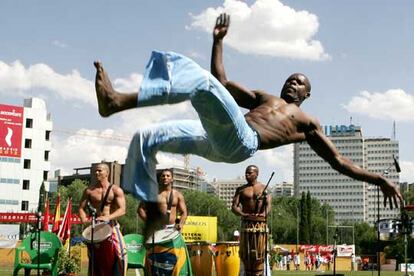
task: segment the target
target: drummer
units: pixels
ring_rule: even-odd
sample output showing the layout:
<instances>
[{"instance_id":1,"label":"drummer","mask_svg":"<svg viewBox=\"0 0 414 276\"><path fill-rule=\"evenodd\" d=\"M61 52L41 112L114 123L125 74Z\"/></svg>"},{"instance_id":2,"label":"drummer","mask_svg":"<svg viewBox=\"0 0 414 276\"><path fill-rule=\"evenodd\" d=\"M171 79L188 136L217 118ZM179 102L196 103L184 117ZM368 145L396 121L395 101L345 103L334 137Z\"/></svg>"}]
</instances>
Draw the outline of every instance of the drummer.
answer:
<instances>
[{"instance_id":1,"label":"drummer","mask_svg":"<svg viewBox=\"0 0 414 276\"><path fill-rule=\"evenodd\" d=\"M151 234L153 230L158 230L168 228L175 228L181 232L187 217L187 209L183 195L178 191L172 187L174 181L172 169L162 169L159 179L159 193L158 193L156 206L150 206L154 203L141 201L138 207L137 212L140 218L144 221L153 216L152 212L161 212L162 219L161 224L154 226L159 229L147 229Z\"/></svg>"},{"instance_id":2,"label":"drummer","mask_svg":"<svg viewBox=\"0 0 414 276\"><path fill-rule=\"evenodd\" d=\"M87 216L87 212L92 213L96 213L96 221L107 223L113 228L112 235L110 239L116 256L113 264L106 263L106 261L98 259L103 254L92 254L93 246L88 246L89 266L87 274L93 276L98 275L102 276L111 275L126 275L127 267L127 258L125 244L121 233L119 224L116 219L117 219L125 214L125 198L123 190L119 186L111 184L108 180L110 170L108 165L104 163L100 163L95 167L96 183L91 185L84 190L79 206L79 216L83 224L89 223Z\"/></svg>"},{"instance_id":3,"label":"drummer","mask_svg":"<svg viewBox=\"0 0 414 276\"><path fill-rule=\"evenodd\" d=\"M257 178L259 173L258 167L254 165L249 165L245 171L245 178L248 183L238 188L237 189L233 198L232 208L232 212L237 215L241 217L242 227L245 220L255 218L261 219L265 219L267 215L271 209L271 195L264 191L265 185L259 182L258 182ZM240 256L246 256L251 252L240 252ZM242 243L247 241L242 238L240 241ZM244 250L242 245L239 250ZM247 260L241 260L243 262ZM246 264L243 265L246 267Z\"/></svg>"}]
</instances>

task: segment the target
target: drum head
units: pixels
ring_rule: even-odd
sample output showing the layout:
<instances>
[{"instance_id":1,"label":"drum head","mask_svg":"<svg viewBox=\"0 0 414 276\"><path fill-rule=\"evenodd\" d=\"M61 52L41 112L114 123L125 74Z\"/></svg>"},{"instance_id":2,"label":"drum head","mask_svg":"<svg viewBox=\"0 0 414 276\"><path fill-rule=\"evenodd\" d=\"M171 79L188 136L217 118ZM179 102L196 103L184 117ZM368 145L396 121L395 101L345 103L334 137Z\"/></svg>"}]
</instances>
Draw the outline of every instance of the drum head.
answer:
<instances>
[{"instance_id":1,"label":"drum head","mask_svg":"<svg viewBox=\"0 0 414 276\"><path fill-rule=\"evenodd\" d=\"M112 229L110 225L105 223L103 223L95 225L93 240L93 243L99 243L111 236L112 232ZM82 233L82 235L88 243L92 243L92 225L89 225Z\"/></svg>"},{"instance_id":2,"label":"drum head","mask_svg":"<svg viewBox=\"0 0 414 276\"><path fill-rule=\"evenodd\" d=\"M149 244L156 243L154 244L162 243L168 241L173 240L179 236L180 234L177 230L172 228L173 229L164 229L156 231L154 234L147 239L146 243Z\"/></svg>"}]
</instances>

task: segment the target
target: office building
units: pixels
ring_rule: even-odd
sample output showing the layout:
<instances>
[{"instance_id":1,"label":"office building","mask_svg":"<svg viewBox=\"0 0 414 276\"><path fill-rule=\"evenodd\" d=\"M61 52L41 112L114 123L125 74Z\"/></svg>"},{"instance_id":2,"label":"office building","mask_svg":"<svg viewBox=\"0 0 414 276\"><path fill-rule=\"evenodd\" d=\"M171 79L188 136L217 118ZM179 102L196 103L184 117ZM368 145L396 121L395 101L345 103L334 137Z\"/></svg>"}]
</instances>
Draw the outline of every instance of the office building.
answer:
<instances>
[{"instance_id":1,"label":"office building","mask_svg":"<svg viewBox=\"0 0 414 276\"><path fill-rule=\"evenodd\" d=\"M2 192L0 196L0 212L17 212L36 211L38 206L39 192L42 182L47 180L51 165L49 159L51 148L51 143L50 139L53 126L50 113L48 113L45 102L41 99L36 98L24 99L23 106L16 106L0 104L0 185Z\"/></svg>"},{"instance_id":2,"label":"office building","mask_svg":"<svg viewBox=\"0 0 414 276\"><path fill-rule=\"evenodd\" d=\"M361 181L354 180L333 170L330 165L317 155L306 142L295 144L294 151L294 175L295 193L298 197L302 192L310 191L312 197L319 199L323 203L327 203L334 209L335 213L336 222L340 223L346 221L350 222L355 221L361 222L363 221L372 224L377 220L377 205L378 201L377 192L377 186L372 185ZM343 156L349 159L355 164L371 172L384 175L393 182L399 183L399 176L395 169L394 165L393 156L398 160L399 150L398 142L389 138L369 138L363 137L361 127L352 125L348 126L327 126L323 127L324 131L328 138L332 141ZM390 210L387 206L384 210L382 202L383 202L382 192L380 192L379 203L380 201L380 213L381 219L394 218L398 216L398 209Z\"/></svg>"}]
</instances>

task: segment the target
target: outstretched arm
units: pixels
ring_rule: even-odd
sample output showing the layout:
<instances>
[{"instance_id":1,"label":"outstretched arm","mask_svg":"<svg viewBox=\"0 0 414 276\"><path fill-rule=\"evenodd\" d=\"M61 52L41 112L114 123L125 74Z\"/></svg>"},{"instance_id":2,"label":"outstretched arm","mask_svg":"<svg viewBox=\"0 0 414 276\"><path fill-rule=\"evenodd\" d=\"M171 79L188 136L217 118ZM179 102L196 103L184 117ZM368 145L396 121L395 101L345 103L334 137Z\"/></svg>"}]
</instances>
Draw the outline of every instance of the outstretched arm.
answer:
<instances>
[{"instance_id":1,"label":"outstretched arm","mask_svg":"<svg viewBox=\"0 0 414 276\"><path fill-rule=\"evenodd\" d=\"M308 143L317 154L330 164L332 168L345 175L357 180L363 181L380 186L384 196L384 207L388 199L391 210L394 202L394 206L398 207L397 198L401 203L403 199L398 187L380 175L372 173L359 167L351 162L352 161L342 156L331 141L324 135L322 130L317 122L313 121L309 124L307 131L305 130L306 139Z\"/></svg>"},{"instance_id":2,"label":"outstretched arm","mask_svg":"<svg viewBox=\"0 0 414 276\"><path fill-rule=\"evenodd\" d=\"M257 98L255 93L249 90L234 82L227 80L224 68L223 61L223 40L228 30L230 23L230 16L225 14L218 15L216 22L213 32L213 41L211 63L211 72L230 93L235 100L239 106L246 108L251 109L257 106Z\"/></svg>"}]
</instances>

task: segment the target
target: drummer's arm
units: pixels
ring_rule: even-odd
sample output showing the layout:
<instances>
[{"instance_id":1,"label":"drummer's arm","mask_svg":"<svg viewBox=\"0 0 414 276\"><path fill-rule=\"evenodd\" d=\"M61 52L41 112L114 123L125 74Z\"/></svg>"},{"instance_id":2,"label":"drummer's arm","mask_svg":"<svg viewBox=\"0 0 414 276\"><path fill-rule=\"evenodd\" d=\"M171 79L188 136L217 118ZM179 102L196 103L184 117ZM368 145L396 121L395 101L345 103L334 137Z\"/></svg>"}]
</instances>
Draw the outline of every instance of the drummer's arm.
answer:
<instances>
[{"instance_id":1,"label":"drummer's arm","mask_svg":"<svg viewBox=\"0 0 414 276\"><path fill-rule=\"evenodd\" d=\"M187 218L188 213L187 212L187 207L185 203L185 201L183 196L180 192L179 194L178 199L178 212L180 212L180 218L179 227L178 225L180 231L182 230L184 225Z\"/></svg>"},{"instance_id":2,"label":"drummer's arm","mask_svg":"<svg viewBox=\"0 0 414 276\"><path fill-rule=\"evenodd\" d=\"M147 216L146 211L145 204L142 200L139 204L137 211L138 216L144 221L148 220L147 219Z\"/></svg>"},{"instance_id":3,"label":"drummer's arm","mask_svg":"<svg viewBox=\"0 0 414 276\"><path fill-rule=\"evenodd\" d=\"M240 206L240 193L239 189L237 189L235 194L233 198L232 207L232 211L235 215L244 217L248 215L242 212L242 208Z\"/></svg>"},{"instance_id":4,"label":"drummer's arm","mask_svg":"<svg viewBox=\"0 0 414 276\"><path fill-rule=\"evenodd\" d=\"M85 189L82 196L79 206L79 216L81 220L81 221L84 225L88 221L85 209L86 208L87 200L87 190Z\"/></svg>"},{"instance_id":5,"label":"drummer's arm","mask_svg":"<svg viewBox=\"0 0 414 276\"><path fill-rule=\"evenodd\" d=\"M115 203L118 208L113 212L107 216L103 216L96 219L98 220L107 221L115 220L120 217L124 215L125 215L126 211L125 196L123 190L119 187L115 187L115 189L113 189L114 193L114 199Z\"/></svg>"},{"instance_id":6,"label":"drummer's arm","mask_svg":"<svg viewBox=\"0 0 414 276\"><path fill-rule=\"evenodd\" d=\"M266 207L265 216L269 214L271 210L271 203L272 197L271 199L271 194L267 194L266 199Z\"/></svg>"}]
</instances>

